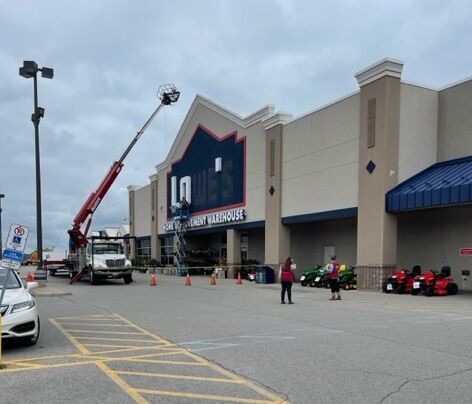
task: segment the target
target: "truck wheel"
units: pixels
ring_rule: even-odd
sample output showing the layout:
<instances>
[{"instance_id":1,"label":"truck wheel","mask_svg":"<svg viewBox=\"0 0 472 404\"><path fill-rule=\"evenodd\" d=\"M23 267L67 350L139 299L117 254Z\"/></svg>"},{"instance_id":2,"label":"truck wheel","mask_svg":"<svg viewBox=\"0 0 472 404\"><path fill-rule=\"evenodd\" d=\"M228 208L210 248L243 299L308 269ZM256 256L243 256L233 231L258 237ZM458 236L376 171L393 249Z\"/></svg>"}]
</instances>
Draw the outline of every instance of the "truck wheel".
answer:
<instances>
[{"instance_id":1,"label":"truck wheel","mask_svg":"<svg viewBox=\"0 0 472 404\"><path fill-rule=\"evenodd\" d=\"M95 275L94 274L92 270L89 270L89 280L91 285L95 285L97 284L97 280Z\"/></svg>"},{"instance_id":2,"label":"truck wheel","mask_svg":"<svg viewBox=\"0 0 472 404\"><path fill-rule=\"evenodd\" d=\"M124 279L124 283L126 284L130 284L132 281L132 277L131 275L127 275L122 279Z\"/></svg>"}]
</instances>

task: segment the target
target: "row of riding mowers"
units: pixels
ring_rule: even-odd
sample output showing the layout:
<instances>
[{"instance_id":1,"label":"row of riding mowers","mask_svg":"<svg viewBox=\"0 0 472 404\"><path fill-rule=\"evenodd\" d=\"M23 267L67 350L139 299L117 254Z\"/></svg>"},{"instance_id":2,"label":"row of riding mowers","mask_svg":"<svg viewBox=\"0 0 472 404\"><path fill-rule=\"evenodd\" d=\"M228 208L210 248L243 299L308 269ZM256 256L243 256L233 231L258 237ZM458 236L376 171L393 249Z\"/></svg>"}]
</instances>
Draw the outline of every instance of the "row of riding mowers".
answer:
<instances>
[{"instance_id":1,"label":"row of riding mowers","mask_svg":"<svg viewBox=\"0 0 472 404\"><path fill-rule=\"evenodd\" d=\"M327 276L328 272L327 268L328 264L325 266L316 266L302 274L300 278L301 286L305 286L316 287L320 288L323 287L328 288L329 286L328 278ZM346 290L353 289L357 289L357 276L355 271L355 267L342 264L339 269L339 283L340 287Z\"/></svg>"},{"instance_id":2,"label":"row of riding mowers","mask_svg":"<svg viewBox=\"0 0 472 404\"><path fill-rule=\"evenodd\" d=\"M452 269L448 266L443 266L440 272L431 270L423 274L421 272L421 266L415 265L411 271L404 269L398 271L387 275L387 279L383 285L383 292L388 293L396 293L400 294L409 293L413 295L423 294L427 296L433 296L456 295L458 292L458 286L450 276Z\"/></svg>"}]
</instances>

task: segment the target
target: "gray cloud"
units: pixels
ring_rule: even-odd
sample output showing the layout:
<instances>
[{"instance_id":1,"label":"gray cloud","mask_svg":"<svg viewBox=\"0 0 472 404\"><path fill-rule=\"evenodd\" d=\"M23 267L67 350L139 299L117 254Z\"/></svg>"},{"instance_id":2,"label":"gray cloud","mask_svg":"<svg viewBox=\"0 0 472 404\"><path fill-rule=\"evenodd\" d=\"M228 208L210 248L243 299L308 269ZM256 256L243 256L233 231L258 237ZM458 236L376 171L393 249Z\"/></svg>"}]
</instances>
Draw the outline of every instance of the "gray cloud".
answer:
<instances>
[{"instance_id":1,"label":"gray cloud","mask_svg":"<svg viewBox=\"0 0 472 404\"><path fill-rule=\"evenodd\" d=\"M199 93L244 116L267 104L274 104L277 110L300 115L357 89L354 73L386 56L405 60L403 79L438 87L469 77L472 54L470 42L472 4L467 1L308 1L260 0L179 2L114 0L66 2L55 0L45 2L5 0L0 3L0 191L7 196L2 202L4 240L10 223L20 223L32 227L28 249L34 249L36 242L34 131L30 119L33 107L32 81L18 77L18 68L24 59L55 68L54 80L39 79L40 104L47 110L40 127L44 245L66 249L68 230L76 213L91 192L95 190L114 160L118 158L157 104L156 91L160 83L173 82L183 91L177 106L162 111L125 161L125 167L94 216L94 228L121 224L128 213L126 186L132 184L145 185L156 164L164 159L195 95Z\"/></svg>"}]
</instances>

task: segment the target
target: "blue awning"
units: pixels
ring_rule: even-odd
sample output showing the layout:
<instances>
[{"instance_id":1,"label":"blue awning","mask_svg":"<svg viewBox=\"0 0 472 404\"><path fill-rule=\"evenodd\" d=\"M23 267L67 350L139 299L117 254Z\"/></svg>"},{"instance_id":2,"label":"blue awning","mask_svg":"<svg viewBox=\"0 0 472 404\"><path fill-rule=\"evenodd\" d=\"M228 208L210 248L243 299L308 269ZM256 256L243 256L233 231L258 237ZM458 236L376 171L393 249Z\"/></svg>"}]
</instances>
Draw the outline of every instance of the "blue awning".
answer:
<instances>
[{"instance_id":1,"label":"blue awning","mask_svg":"<svg viewBox=\"0 0 472 404\"><path fill-rule=\"evenodd\" d=\"M437 207L441 207L472 203L472 156L456 159L437 163L424 170L395 187L386 194L386 211L391 213Z\"/></svg>"}]
</instances>

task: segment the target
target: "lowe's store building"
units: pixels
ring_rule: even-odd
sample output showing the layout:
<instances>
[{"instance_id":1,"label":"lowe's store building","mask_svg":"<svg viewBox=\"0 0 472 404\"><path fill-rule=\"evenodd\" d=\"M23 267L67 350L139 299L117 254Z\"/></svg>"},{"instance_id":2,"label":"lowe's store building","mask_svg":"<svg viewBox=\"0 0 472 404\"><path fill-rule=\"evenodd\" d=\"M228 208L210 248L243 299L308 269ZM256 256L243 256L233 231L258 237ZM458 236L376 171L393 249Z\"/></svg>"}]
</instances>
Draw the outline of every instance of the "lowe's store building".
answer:
<instances>
[{"instance_id":1,"label":"lowe's store building","mask_svg":"<svg viewBox=\"0 0 472 404\"><path fill-rule=\"evenodd\" d=\"M189 261L206 255L216 260L225 259L229 266L254 261L275 266L289 256L294 257L299 275L306 269L325 262L335 253L340 262L357 267L359 289L378 290L387 273L396 268L411 268L420 264L423 271L449 265L460 290L472 290L472 176L472 78L437 90L401 80L403 63L397 60L385 59L356 73L359 89L343 98L296 118L267 106L244 118L201 96L195 98L165 161L157 165L146 186L129 186L130 235L136 237L131 246L132 255L153 257L163 264L173 264L175 255L174 220L170 208L184 196L189 203L189 216L185 240Z\"/></svg>"}]
</instances>

